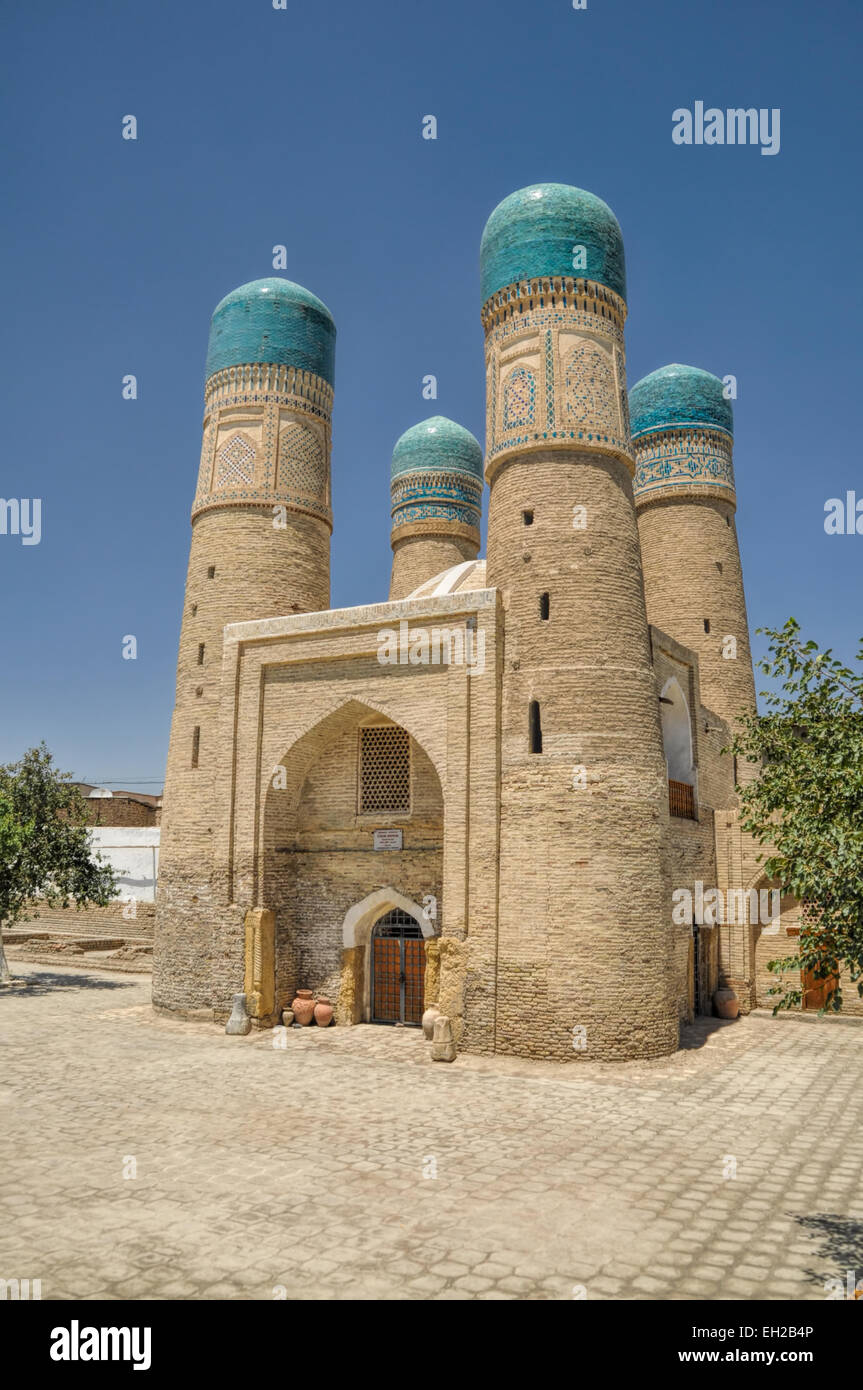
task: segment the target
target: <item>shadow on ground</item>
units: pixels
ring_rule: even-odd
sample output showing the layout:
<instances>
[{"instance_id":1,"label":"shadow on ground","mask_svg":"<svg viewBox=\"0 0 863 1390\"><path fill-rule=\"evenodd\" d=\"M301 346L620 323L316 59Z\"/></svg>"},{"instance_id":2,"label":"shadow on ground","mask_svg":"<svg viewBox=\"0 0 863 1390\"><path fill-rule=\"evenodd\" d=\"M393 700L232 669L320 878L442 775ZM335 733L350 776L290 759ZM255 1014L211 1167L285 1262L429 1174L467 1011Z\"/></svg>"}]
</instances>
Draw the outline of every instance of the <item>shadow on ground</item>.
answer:
<instances>
[{"instance_id":1,"label":"shadow on ground","mask_svg":"<svg viewBox=\"0 0 863 1390\"><path fill-rule=\"evenodd\" d=\"M737 1025L738 1020L721 1019L717 1017L698 1016L692 1024L684 1024L680 1030L679 1050L692 1050L702 1047L716 1034L720 1031Z\"/></svg>"},{"instance_id":2,"label":"shadow on ground","mask_svg":"<svg viewBox=\"0 0 863 1390\"><path fill-rule=\"evenodd\" d=\"M136 987L138 980L107 979L90 975L82 971L71 974L62 974L44 970L36 974L15 977L11 984L0 989L0 1001L5 997L10 998L27 997L44 994L58 990L80 989L99 990L112 990Z\"/></svg>"},{"instance_id":3,"label":"shadow on ground","mask_svg":"<svg viewBox=\"0 0 863 1390\"><path fill-rule=\"evenodd\" d=\"M828 1280L837 1278L837 1268L844 1287L849 1271L851 1275L850 1283L852 1288L859 1278L863 1283L863 1220L832 1214L822 1214L811 1216L795 1216L801 1228L817 1240L819 1258L830 1261L832 1267L826 1271L805 1270L809 1281L826 1287Z\"/></svg>"}]
</instances>

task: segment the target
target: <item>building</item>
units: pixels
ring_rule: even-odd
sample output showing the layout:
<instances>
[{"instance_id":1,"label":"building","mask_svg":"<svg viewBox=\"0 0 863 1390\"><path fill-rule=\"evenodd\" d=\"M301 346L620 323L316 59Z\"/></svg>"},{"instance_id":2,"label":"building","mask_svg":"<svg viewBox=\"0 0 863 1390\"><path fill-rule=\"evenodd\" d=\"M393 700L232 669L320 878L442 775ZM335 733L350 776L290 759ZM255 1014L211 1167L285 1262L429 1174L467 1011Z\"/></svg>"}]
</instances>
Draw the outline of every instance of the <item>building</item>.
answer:
<instances>
[{"instance_id":1,"label":"building","mask_svg":"<svg viewBox=\"0 0 863 1390\"><path fill-rule=\"evenodd\" d=\"M113 868L117 876L116 900L153 904L155 900L158 871L160 838L161 796L99 786L78 781L76 785L84 798L91 827L90 840L101 859ZM91 915L99 915L91 909Z\"/></svg>"},{"instance_id":2,"label":"building","mask_svg":"<svg viewBox=\"0 0 863 1390\"><path fill-rule=\"evenodd\" d=\"M460 425L436 416L399 438L392 459L392 583L386 602L330 609L330 441L336 327L326 306L306 289L276 277L241 286L217 305L210 330L203 431L164 804L154 963L154 1005L187 1017L226 1019L234 992L246 990L257 1023L272 1024L300 986L330 995L338 1022L418 1022L424 1002L438 1001L463 1049L559 1059L652 1057L676 1049L680 1022L707 1011L719 983L734 987L745 1011L758 1001L756 924L678 924L671 911L676 892L759 887L756 856L740 839L733 759L724 753L733 720L756 701L735 519L731 407L716 376L678 364L653 373L627 394L625 363L626 289L622 233L611 209L592 193L547 183L512 193L491 214L481 242L481 314L486 346L487 451ZM489 485L488 555L479 559L483 481Z\"/></svg>"}]
</instances>

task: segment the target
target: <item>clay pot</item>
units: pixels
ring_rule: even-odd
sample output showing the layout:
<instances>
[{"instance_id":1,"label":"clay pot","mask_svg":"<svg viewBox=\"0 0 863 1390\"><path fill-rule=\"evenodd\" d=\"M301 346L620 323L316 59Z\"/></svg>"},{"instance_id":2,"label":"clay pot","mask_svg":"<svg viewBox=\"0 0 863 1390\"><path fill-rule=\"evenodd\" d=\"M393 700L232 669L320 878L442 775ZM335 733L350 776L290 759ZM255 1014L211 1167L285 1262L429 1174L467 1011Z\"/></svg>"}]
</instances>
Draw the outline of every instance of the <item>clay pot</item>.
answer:
<instances>
[{"instance_id":1,"label":"clay pot","mask_svg":"<svg viewBox=\"0 0 863 1390\"><path fill-rule=\"evenodd\" d=\"M739 1001L734 990L728 987L724 987L716 990L713 995L713 1003L715 1011L718 1017L726 1019L734 1019L738 1017L740 1008Z\"/></svg>"},{"instance_id":2,"label":"clay pot","mask_svg":"<svg viewBox=\"0 0 863 1390\"><path fill-rule=\"evenodd\" d=\"M292 1001L291 1008L296 1022L303 1026L311 1025L314 1013L314 1003L312 991L307 989L298 989L296 998Z\"/></svg>"},{"instance_id":3,"label":"clay pot","mask_svg":"<svg viewBox=\"0 0 863 1390\"><path fill-rule=\"evenodd\" d=\"M284 1009L281 1016L283 1026L290 1027L294 1024L294 1015L293 1011L289 1009Z\"/></svg>"},{"instance_id":4,"label":"clay pot","mask_svg":"<svg viewBox=\"0 0 863 1390\"><path fill-rule=\"evenodd\" d=\"M333 1014L333 1007L329 999L325 996L320 996L314 1006L314 1017L318 1026L323 1027L327 1027L332 1022Z\"/></svg>"},{"instance_id":5,"label":"clay pot","mask_svg":"<svg viewBox=\"0 0 863 1390\"><path fill-rule=\"evenodd\" d=\"M434 1033L434 1023L436 1018L440 1015L441 1011L438 1004L433 1003L428 1006L423 1014L421 1022L422 1029L425 1039L432 1041Z\"/></svg>"}]
</instances>

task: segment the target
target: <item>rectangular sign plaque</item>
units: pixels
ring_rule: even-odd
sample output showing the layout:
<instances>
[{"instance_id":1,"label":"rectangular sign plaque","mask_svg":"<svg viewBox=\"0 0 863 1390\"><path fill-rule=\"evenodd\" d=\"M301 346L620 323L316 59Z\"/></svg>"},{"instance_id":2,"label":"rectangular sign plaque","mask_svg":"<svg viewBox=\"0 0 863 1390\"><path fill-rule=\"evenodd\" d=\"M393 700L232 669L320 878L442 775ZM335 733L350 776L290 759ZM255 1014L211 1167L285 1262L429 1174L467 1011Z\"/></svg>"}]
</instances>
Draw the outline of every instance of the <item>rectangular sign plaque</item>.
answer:
<instances>
[{"instance_id":1,"label":"rectangular sign plaque","mask_svg":"<svg viewBox=\"0 0 863 1390\"><path fill-rule=\"evenodd\" d=\"M373 834L373 845L375 850L391 851L403 849L403 831L399 828L388 828L386 829L374 829Z\"/></svg>"}]
</instances>

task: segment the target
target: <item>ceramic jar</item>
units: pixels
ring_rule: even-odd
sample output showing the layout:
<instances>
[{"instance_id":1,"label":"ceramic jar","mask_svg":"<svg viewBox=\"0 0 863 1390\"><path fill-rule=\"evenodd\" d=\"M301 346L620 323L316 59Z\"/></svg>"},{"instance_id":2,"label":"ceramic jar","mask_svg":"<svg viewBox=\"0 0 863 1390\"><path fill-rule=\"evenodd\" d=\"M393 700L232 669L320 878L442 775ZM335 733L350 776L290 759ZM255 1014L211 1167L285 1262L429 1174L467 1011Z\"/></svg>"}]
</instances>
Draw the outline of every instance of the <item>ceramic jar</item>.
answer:
<instances>
[{"instance_id":1,"label":"ceramic jar","mask_svg":"<svg viewBox=\"0 0 863 1390\"><path fill-rule=\"evenodd\" d=\"M332 1022L333 1014L333 1007L329 999L325 996L319 996L317 1001L314 1006L314 1015L315 1021L319 1027L327 1027Z\"/></svg>"},{"instance_id":2,"label":"ceramic jar","mask_svg":"<svg viewBox=\"0 0 863 1390\"><path fill-rule=\"evenodd\" d=\"M725 986L716 990L713 995L713 1004L717 1016L724 1019L737 1019L739 1012L739 1001L733 989Z\"/></svg>"},{"instance_id":3,"label":"ceramic jar","mask_svg":"<svg viewBox=\"0 0 863 1390\"><path fill-rule=\"evenodd\" d=\"M296 998L292 1001L291 1008L296 1022L304 1026L310 1025L313 1018L315 1005L312 991L307 989L298 989Z\"/></svg>"}]
</instances>

